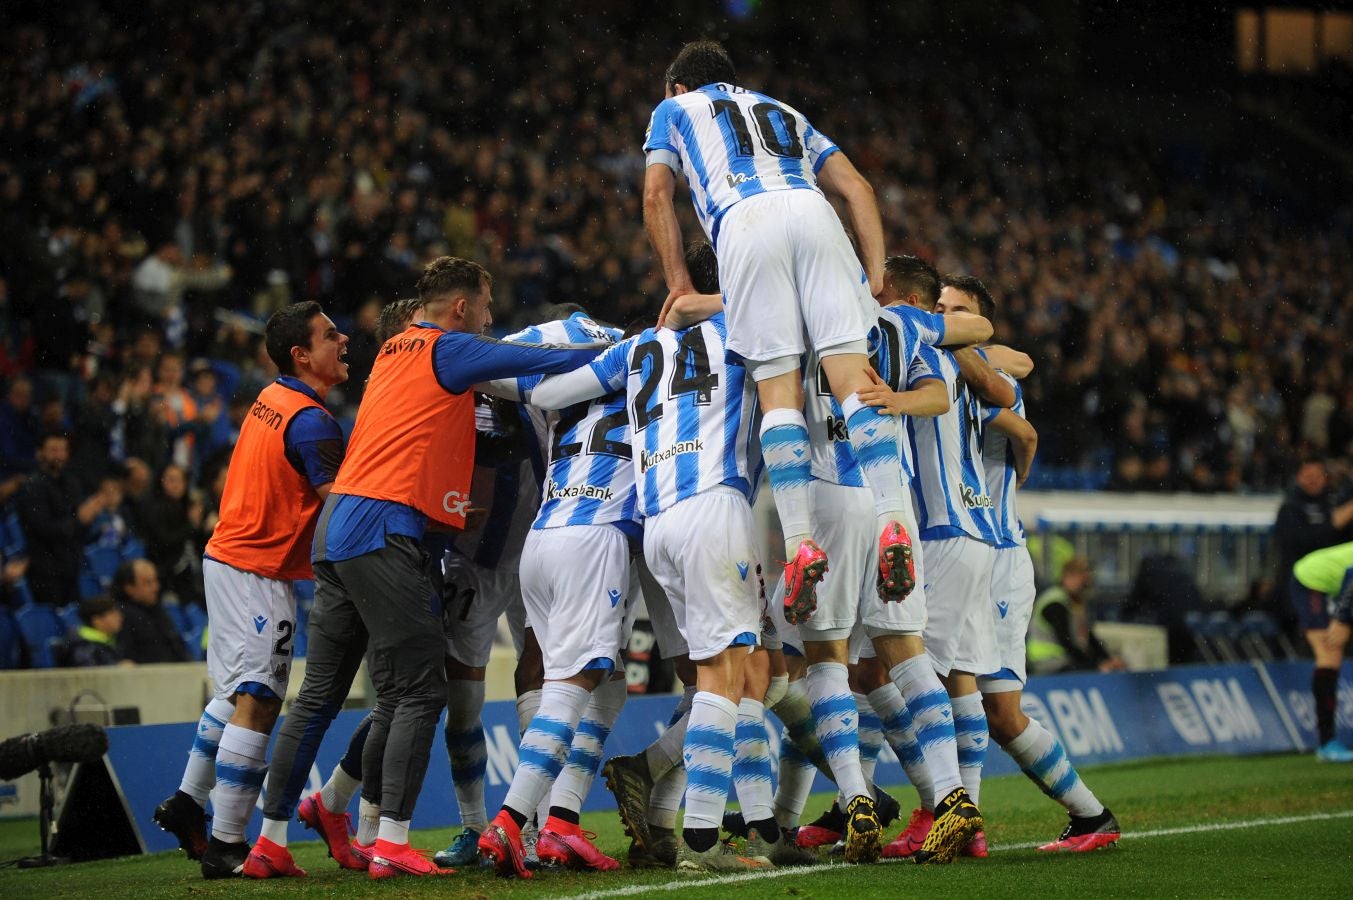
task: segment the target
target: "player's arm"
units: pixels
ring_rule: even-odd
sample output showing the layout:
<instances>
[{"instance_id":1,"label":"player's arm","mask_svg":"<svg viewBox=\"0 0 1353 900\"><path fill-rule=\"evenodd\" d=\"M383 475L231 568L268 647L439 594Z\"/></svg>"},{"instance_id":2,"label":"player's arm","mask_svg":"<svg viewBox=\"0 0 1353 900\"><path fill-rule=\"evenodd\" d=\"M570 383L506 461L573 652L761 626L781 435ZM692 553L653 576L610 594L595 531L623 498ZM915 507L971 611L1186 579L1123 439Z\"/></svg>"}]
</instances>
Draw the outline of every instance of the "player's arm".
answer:
<instances>
[{"instance_id":1,"label":"player's arm","mask_svg":"<svg viewBox=\"0 0 1353 900\"><path fill-rule=\"evenodd\" d=\"M614 345L586 366L564 374L546 377L530 388L526 395L526 402L541 409L562 409L577 403L597 398L623 389L628 372L629 352L635 341L631 338Z\"/></svg>"},{"instance_id":2,"label":"player's arm","mask_svg":"<svg viewBox=\"0 0 1353 900\"><path fill-rule=\"evenodd\" d=\"M965 314L946 314L942 316L943 328L940 342L936 346L951 347L963 347L981 343L990 339L994 331L991 322L981 315Z\"/></svg>"},{"instance_id":3,"label":"player's arm","mask_svg":"<svg viewBox=\"0 0 1353 900\"><path fill-rule=\"evenodd\" d=\"M969 347L953 351L952 354L965 381L982 401L990 406L1008 408L1014 404L1017 398L1014 387L997 373L977 349Z\"/></svg>"},{"instance_id":4,"label":"player's arm","mask_svg":"<svg viewBox=\"0 0 1353 900\"><path fill-rule=\"evenodd\" d=\"M288 461L296 471L306 479L322 501L326 499L335 480L345 455L345 446L341 429L336 420L325 411L311 407L301 411L289 422L283 438L284 450Z\"/></svg>"},{"instance_id":5,"label":"player's arm","mask_svg":"<svg viewBox=\"0 0 1353 900\"><path fill-rule=\"evenodd\" d=\"M872 384L858 392L857 396L865 405L875 407L890 415L925 416L940 416L950 409L949 394L942 379L928 378L916 382L905 391L893 391L889 386L871 367L867 373Z\"/></svg>"},{"instance_id":6,"label":"player's arm","mask_svg":"<svg viewBox=\"0 0 1353 900\"><path fill-rule=\"evenodd\" d=\"M645 230L662 270L668 293L658 320L659 327L663 325L673 301L678 297L695 292L685 261L682 235L674 204L676 180L674 171L663 163L654 163L646 167L643 202L643 217Z\"/></svg>"},{"instance_id":7,"label":"player's arm","mask_svg":"<svg viewBox=\"0 0 1353 900\"><path fill-rule=\"evenodd\" d=\"M665 319L659 323L659 327L666 327L676 330L684 329L710 318L724 310L722 294L686 294L674 300L668 308Z\"/></svg>"},{"instance_id":8,"label":"player's arm","mask_svg":"<svg viewBox=\"0 0 1353 900\"><path fill-rule=\"evenodd\" d=\"M881 219L873 188L841 151L828 155L817 172L818 184L827 192L839 196L846 204L854 233L859 244L860 254L869 283L871 295L877 297L883 288L884 239Z\"/></svg>"},{"instance_id":9,"label":"player's arm","mask_svg":"<svg viewBox=\"0 0 1353 900\"><path fill-rule=\"evenodd\" d=\"M499 341L490 337L459 332L447 332L438 337L434 349L434 370L439 383L451 393L462 393L478 383L517 376L566 372L588 363L596 356L598 345L571 347L522 344Z\"/></svg>"},{"instance_id":10,"label":"player's arm","mask_svg":"<svg viewBox=\"0 0 1353 900\"><path fill-rule=\"evenodd\" d=\"M1009 439L1014 457L1017 486L1022 487L1027 479L1037 450L1038 438L1036 430L1024 419L1008 409L1002 409L986 424Z\"/></svg>"},{"instance_id":11,"label":"player's arm","mask_svg":"<svg viewBox=\"0 0 1353 900\"><path fill-rule=\"evenodd\" d=\"M991 366L1007 373L1017 379L1022 380L1032 373L1034 366L1034 362L1028 354L1004 345L987 345L983 350Z\"/></svg>"}]
</instances>

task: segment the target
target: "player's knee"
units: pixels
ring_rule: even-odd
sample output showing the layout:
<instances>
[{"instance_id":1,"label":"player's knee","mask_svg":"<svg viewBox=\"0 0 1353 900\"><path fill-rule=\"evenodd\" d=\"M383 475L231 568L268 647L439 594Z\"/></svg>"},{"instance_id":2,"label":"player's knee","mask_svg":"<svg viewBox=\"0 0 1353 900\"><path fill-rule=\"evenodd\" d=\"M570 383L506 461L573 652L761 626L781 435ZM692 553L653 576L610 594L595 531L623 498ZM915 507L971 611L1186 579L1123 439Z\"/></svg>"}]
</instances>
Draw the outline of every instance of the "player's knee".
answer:
<instances>
[{"instance_id":1,"label":"player's knee","mask_svg":"<svg viewBox=\"0 0 1353 900\"><path fill-rule=\"evenodd\" d=\"M270 733L280 714L282 700L274 694L250 693L241 692L235 695L235 710L231 718L231 723L258 733Z\"/></svg>"},{"instance_id":2,"label":"player's knee","mask_svg":"<svg viewBox=\"0 0 1353 900\"><path fill-rule=\"evenodd\" d=\"M993 702L984 697L983 704L987 717L989 734L999 745L1004 746L1021 734L1029 724L1029 720L1017 704L999 701Z\"/></svg>"}]
</instances>

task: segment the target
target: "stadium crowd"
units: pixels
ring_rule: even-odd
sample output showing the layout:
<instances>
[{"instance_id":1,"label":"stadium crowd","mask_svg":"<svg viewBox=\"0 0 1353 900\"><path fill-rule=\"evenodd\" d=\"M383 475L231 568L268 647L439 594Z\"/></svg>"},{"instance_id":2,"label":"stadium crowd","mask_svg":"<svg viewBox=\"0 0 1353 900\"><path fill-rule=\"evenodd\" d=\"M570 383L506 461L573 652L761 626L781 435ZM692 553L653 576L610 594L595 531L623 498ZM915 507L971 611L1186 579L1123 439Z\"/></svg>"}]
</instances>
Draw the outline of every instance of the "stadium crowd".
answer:
<instances>
[{"instance_id":1,"label":"stadium crowd","mask_svg":"<svg viewBox=\"0 0 1353 900\"><path fill-rule=\"evenodd\" d=\"M420 267L443 252L481 260L495 273L501 330L529 321L544 304L578 300L601 319L622 322L664 294L640 224L641 136L660 86L651 62L671 49L627 30L637 21L572 14L560 21L498 9L467 10L452 21L432 10L390 10L347 1L316 10L295 2L239 7L146 2L127 18L83 3L5 33L0 73L0 501L15 522L14 495L38 468L42 437L53 430L72 434L69 496L89 543L133 542L123 558L146 554L174 593L195 600L201 583L192 565L209 535L230 449L251 398L277 374L261 347L262 320L291 300L318 298L350 338L351 377L330 404L350 420L374 358L379 305L410 293ZM849 152L876 188L890 247L932 259L941 271L980 272L998 297L997 331L1014 336L1040 363L1025 387L1039 432L1042 484L1132 490L1263 490L1283 485L1303 451L1348 458L1353 426L1349 320L1353 282L1348 221L1295 222L1245 188L1242 164L1209 181L1178 174L1144 136L1103 128L1037 79L1008 79L968 61L932 70L917 59L867 59L829 85L786 56L748 58L748 79L798 101Z\"/></svg>"},{"instance_id":2,"label":"stadium crowd","mask_svg":"<svg viewBox=\"0 0 1353 900\"><path fill-rule=\"evenodd\" d=\"M489 861L500 874L531 878L532 864L617 870L578 823L584 794L602 773L631 839L628 863L713 873L816 863L829 846L855 864L895 857L933 865L988 853L978 794L989 739L1070 815L1048 852L1088 852L1119 840L1118 819L1082 781L1057 737L1022 712L1027 625L1036 605L1033 567L1014 503L1039 444L1016 377L1031 357L1005 348L975 349L999 327L1044 365L1026 393L1041 408L1050 470L1099 473L1076 483L1122 489L1242 490L1280 484L1295 449L1343 454L1353 393L1342 399L1347 276L1335 263L1348 238L1180 176L1138 136L1106 133L1030 88L905 65L863 65L831 88L760 58L743 77L796 95L851 150L870 182L798 112L742 87L718 43L687 43L671 66L640 158L631 144L658 92L638 89L664 48L583 16L565 26L493 11L452 23L340 5L291 27L298 5L184 14L151 2L143 29L90 14L70 47L50 36L62 21L13 29L12 100L0 134L15 149L0 179L8 204L0 271L5 277L4 583L24 610L79 609L69 659L95 665L185 658L204 645L216 694L204 708L179 786L153 813L207 877L304 877L286 846L292 817L319 831L338 865L380 879ZM674 620L657 644L691 671L671 726L639 756L602 759L628 689L618 666L634 573L646 565L656 585L637 590ZM498 815L484 806L483 671L499 616L517 601L519 762ZM462 834L431 860L408 837L442 709ZM379 699L328 782L303 798L301 781L364 656ZM478 452L501 438L488 397L559 413L536 438L547 472L526 478L527 459ZM751 507L764 463L789 560L768 600ZM902 808L871 781L886 735L921 803L893 842L882 834ZM315 578L305 680L268 758L303 623L294 584ZM185 639L159 598L162 578L185 609L204 592L212 640ZM683 175L710 240L682 246L677 180ZM504 514L538 508L518 560L503 558ZM799 826L815 769L837 782L837 804ZM652 308L666 289L662 316L628 339L564 299L618 322ZM772 793L768 708L793 740ZM492 35L512 32L537 63L509 70ZM1060 638L1076 612L1048 597L1039 614ZM253 846L245 838L259 796L265 821ZM545 317L507 342L484 334ZM721 829L746 837L746 856L719 843ZM845 207L856 252L823 195ZM476 466L494 478L493 500L482 503ZM356 840L344 813L361 789ZM1332 736L1320 758L1353 759Z\"/></svg>"}]
</instances>

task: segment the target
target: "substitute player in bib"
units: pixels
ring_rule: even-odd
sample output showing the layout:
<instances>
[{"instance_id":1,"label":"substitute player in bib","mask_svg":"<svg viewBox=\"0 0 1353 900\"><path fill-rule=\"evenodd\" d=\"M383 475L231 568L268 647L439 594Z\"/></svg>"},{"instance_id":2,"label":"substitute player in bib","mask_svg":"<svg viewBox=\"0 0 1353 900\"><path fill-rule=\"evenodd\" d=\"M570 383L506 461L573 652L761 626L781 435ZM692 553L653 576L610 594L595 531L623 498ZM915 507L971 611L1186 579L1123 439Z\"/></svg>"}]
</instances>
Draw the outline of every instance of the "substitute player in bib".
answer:
<instances>
[{"instance_id":1,"label":"substitute player in bib","mask_svg":"<svg viewBox=\"0 0 1353 900\"><path fill-rule=\"evenodd\" d=\"M811 538L810 440L803 412L804 396L800 359L806 348L816 351L831 392L841 405L862 475L873 491L878 528L878 592L888 600L902 600L913 586L909 536L898 521L905 502L898 454L899 421L861 403L857 393L870 386L867 339L875 321L875 297L883 287L883 235L873 190L837 146L788 105L735 84L735 72L727 52L717 43L702 41L685 45L666 73L666 99L654 110L645 143L644 222L669 290L663 314L678 297L696 292L683 258L682 238L674 204L677 176L685 176L698 218L717 254L726 309L728 350L746 363L764 411L760 437L785 538L785 601L796 619L813 611L816 585L827 569L827 554ZM863 269L823 189L844 199L864 258Z\"/></svg>"},{"instance_id":2,"label":"substitute player in bib","mask_svg":"<svg viewBox=\"0 0 1353 900\"><path fill-rule=\"evenodd\" d=\"M725 854L718 842L718 831L730 790L736 726L748 648L756 643L760 622L756 542L750 503L760 472L760 453L755 439L756 407L752 384L743 367L726 355L723 315L686 330L650 329L609 349L585 371L545 380L531 392L531 403L557 408L625 387L633 436L632 453L640 510L645 517L644 556L670 601L698 671L683 753L688 778L682 845L678 852L678 870L738 870L763 867L765 863ZM753 823L769 845L781 839L773 820Z\"/></svg>"},{"instance_id":3,"label":"substitute player in bib","mask_svg":"<svg viewBox=\"0 0 1353 900\"><path fill-rule=\"evenodd\" d=\"M155 810L155 821L176 836L191 858L200 859L205 878L239 875L249 852L244 833L266 773L266 748L288 685L294 641L296 601L291 581L312 578L309 547L319 509L337 475L343 456L342 430L323 404L330 389L348 379L347 340L316 302L303 302L274 313L265 327L265 347L281 375L262 391L243 422L227 475L218 524L206 549L203 572L211 635L207 663L217 693L203 713L180 789ZM211 841L205 841L204 806L215 782Z\"/></svg>"}]
</instances>

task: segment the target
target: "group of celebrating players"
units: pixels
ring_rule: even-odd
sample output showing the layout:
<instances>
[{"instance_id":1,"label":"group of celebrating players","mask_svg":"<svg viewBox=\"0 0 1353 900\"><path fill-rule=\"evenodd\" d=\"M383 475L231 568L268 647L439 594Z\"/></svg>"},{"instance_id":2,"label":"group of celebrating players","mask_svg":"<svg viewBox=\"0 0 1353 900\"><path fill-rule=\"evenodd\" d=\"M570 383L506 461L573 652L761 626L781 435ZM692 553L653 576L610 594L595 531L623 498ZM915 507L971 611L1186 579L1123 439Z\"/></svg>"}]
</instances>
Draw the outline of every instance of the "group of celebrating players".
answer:
<instances>
[{"instance_id":1,"label":"group of celebrating players","mask_svg":"<svg viewBox=\"0 0 1353 900\"><path fill-rule=\"evenodd\" d=\"M1038 441L1025 419L1018 381L1033 365L1021 352L990 345L994 301L976 277L943 277L917 257L886 255L872 188L833 143L790 106L740 86L722 46L697 41L676 56L645 142L644 222L670 291L658 318L620 332L571 307L501 342L488 338L492 277L476 263L444 256L426 267L414 298L382 311L382 344L348 445L322 401L346 377L345 338L314 302L287 307L268 322L266 346L282 375L261 393L241 431L204 568L210 627L208 667L218 692L203 714L180 787L154 814L211 877L303 876L286 846L292 816L320 832L337 864L372 876L440 875L481 860L508 876L530 877L533 864L618 869L579 827L579 809L599 770L617 799L633 865L720 872L815 863L829 846L854 863L899 856L930 864L986 854L978 787L989 733L1071 817L1065 833L1043 849L1087 851L1118 840L1117 821L1080 779L1057 738L1019 710L1034 575L1014 503ZM686 686L665 733L641 754L602 759L627 691L618 663L639 599ZM518 647L519 763L502 808L491 820L485 807L484 675L499 618L506 612ZM463 831L431 860L409 846L409 829L441 713ZM316 752L365 658L378 699L323 789L302 798ZM267 761L266 750L290 676L295 609L292 579L316 581L304 680ZM884 741L894 749L920 799L907 827L889 844L882 831L900 809L871 777ZM752 505L766 471L788 559L768 598ZM684 245L673 199L683 178L709 242ZM834 807L810 825L798 821L818 770L838 786ZM774 790L766 710L785 727ZM244 828L261 791L265 820L251 848ZM826 194L843 201L858 247L854 247ZM355 837L344 810L361 790Z\"/></svg>"}]
</instances>

